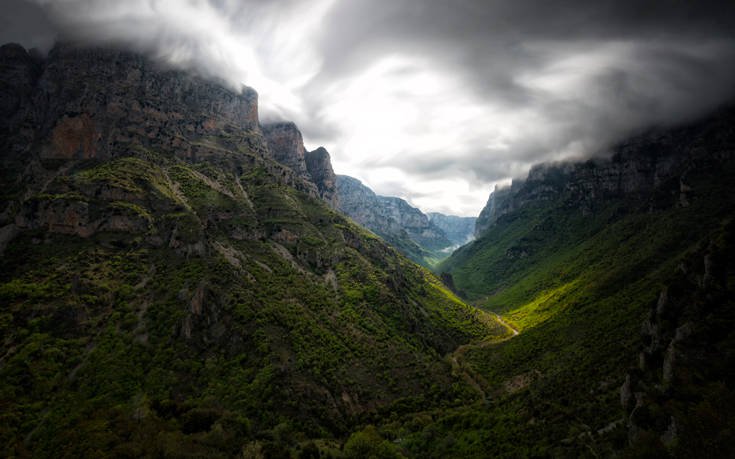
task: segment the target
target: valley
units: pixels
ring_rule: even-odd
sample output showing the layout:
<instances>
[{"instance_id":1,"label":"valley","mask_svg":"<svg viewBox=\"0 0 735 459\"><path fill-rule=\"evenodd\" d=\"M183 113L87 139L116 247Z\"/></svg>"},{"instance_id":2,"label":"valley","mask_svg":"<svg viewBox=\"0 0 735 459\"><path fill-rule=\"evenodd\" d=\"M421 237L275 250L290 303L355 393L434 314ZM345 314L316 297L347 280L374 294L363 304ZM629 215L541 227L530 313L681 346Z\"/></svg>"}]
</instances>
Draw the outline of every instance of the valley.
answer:
<instances>
[{"instance_id":1,"label":"valley","mask_svg":"<svg viewBox=\"0 0 735 459\"><path fill-rule=\"evenodd\" d=\"M327 149L306 150L301 130L292 122L260 120L257 92L246 87L238 93L193 73L160 67L143 55L112 47L84 47L61 42L44 57L13 44L0 47L0 129L2 204L0 219L0 439L5 457L223 457L286 458L661 457L727 457L733 454L735 428L733 283L735 279L735 112L730 104L694 121L638 133L591 159L538 164L507 188L496 188L478 218L425 214L401 198L379 196L355 178L335 174Z\"/></svg>"}]
</instances>

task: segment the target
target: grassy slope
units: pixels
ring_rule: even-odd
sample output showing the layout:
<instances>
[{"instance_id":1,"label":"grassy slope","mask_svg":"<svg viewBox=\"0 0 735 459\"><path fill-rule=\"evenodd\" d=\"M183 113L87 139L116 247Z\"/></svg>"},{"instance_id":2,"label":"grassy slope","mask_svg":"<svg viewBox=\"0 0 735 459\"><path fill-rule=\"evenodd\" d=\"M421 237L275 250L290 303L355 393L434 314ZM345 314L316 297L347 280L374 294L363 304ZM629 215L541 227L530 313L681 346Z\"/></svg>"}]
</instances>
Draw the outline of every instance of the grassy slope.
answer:
<instances>
[{"instance_id":1,"label":"grassy slope","mask_svg":"<svg viewBox=\"0 0 735 459\"><path fill-rule=\"evenodd\" d=\"M623 417L618 392L627 367L633 364L640 341L639 330L644 314L655 300L663 282L671 278L680 259L703 244L735 211L730 185L734 181L735 171L731 164L725 170L693 177L697 194L689 208L674 207L674 197L664 193L653 200L664 204L658 210L648 211L648 202L614 201L603 204L593 215L583 216L578 210L566 208L561 201L523 210L502 219L485 236L459 251L441 266L453 274L456 286L485 308L502 313L507 321L520 329L520 335L496 346L471 348L466 354L467 363L477 372L492 400L488 405L465 407L449 414L433 413L432 421L401 433L410 451L432 450L431 457L464 457L589 454L592 449L599 453L624 444L624 434L620 428L600 439L594 432ZM524 251L526 257L507 256Z\"/></svg>"},{"instance_id":2,"label":"grassy slope","mask_svg":"<svg viewBox=\"0 0 735 459\"><path fill-rule=\"evenodd\" d=\"M144 229L100 232L89 238L50 233L43 230L27 231L13 241L0 261L0 330L4 350L0 360L0 435L6 456L55 456L158 455L233 456L246 449L277 454L298 450L306 439L338 436L377 412L410 411L420 407L461 403L472 392L449 374L450 367L441 357L453 347L491 332L481 315L449 293L433 275L407 261L370 234L330 210L324 204L277 182L263 167L254 166L239 177L211 163L189 164L147 151L108 163L83 162L56 178L44 193L30 199L34 206L87 202L92 216L120 216Z\"/></svg>"}]
</instances>

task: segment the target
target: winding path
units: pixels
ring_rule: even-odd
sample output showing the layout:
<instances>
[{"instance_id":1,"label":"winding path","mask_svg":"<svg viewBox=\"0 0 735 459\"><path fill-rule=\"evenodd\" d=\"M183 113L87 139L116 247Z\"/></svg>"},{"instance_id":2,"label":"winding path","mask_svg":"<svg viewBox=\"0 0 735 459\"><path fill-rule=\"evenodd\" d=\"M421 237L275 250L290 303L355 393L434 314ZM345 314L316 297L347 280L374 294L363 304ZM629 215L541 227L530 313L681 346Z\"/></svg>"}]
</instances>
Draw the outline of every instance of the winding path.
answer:
<instances>
[{"instance_id":1,"label":"winding path","mask_svg":"<svg viewBox=\"0 0 735 459\"><path fill-rule=\"evenodd\" d=\"M507 328L512 331L512 336L508 338L503 339L502 341L504 341L511 338L516 336L519 334L519 330L514 327L505 321L500 315L496 313L491 311L491 312L497 319L499 323L503 325ZM500 341L495 341L498 342Z\"/></svg>"},{"instance_id":2,"label":"winding path","mask_svg":"<svg viewBox=\"0 0 735 459\"><path fill-rule=\"evenodd\" d=\"M452 370L452 374L463 379L481 396L482 400L486 399L487 395L484 389L487 385L483 378L462 361L465 353L470 349L480 349L496 345L517 336L520 332L516 328L504 321L500 315L489 310L487 313L494 315L497 322L507 328L511 333L499 338L495 335L488 337L481 342L464 344L457 347L448 357Z\"/></svg>"}]
</instances>

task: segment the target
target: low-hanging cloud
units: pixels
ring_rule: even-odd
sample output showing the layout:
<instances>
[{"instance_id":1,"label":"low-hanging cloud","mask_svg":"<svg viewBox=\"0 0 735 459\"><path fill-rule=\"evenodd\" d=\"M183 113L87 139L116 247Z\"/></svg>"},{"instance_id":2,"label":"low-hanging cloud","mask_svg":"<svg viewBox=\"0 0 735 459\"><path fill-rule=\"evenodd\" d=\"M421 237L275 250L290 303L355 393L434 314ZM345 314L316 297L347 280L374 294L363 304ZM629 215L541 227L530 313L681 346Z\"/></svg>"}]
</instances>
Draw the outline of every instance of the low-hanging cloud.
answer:
<instances>
[{"instance_id":1,"label":"low-hanging cloud","mask_svg":"<svg viewBox=\"0 0 735 459\"><path fill-rule=\"evenodd\" d=\"M534 162L595 155L613 142L642 129L685 122L729 101L735 94L735 6L732 2L614 1L553 0L542 2L511 0L395 0L377 3L372 0L132 0L124 2L109 0L13 0L5 3L5 17L22 10L0 36L34 45L50 40L48 29L75 40L126 45L165 61L228 82L234 89L245 83L259 91L264 118L290 118L300 126L309 148L322 144L330 150L336 171L356 176L382 194L398 194L424 209L467 215L478 214L492 185L524 174ZM29 23L31 9L36 8L42 27Z\"/></svg>"}]
</instances>

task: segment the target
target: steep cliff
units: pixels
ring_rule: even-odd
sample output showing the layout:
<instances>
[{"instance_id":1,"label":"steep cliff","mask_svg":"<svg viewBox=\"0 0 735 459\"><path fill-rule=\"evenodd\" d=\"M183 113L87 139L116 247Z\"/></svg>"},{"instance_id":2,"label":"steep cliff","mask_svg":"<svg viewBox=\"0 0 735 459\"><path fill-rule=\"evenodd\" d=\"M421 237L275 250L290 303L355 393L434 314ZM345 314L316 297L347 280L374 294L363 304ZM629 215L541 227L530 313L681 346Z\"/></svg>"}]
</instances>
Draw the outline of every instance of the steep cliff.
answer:
<instances>
[{"instance_id":1,"label":"steep cliff","mask_svg":"<svg viewBox=\"0 0 735 459\"><path fill-rule=\"evenodd\" d=\"M138 55L112 49L83 49L68 45L58 45L52 49L37 80L27 79L24 83L25 90L33 89L23 97L23 103L8 104L7 95L2 99L9 127L27 128L10 137L19 140L41 140L44 144L39 157L46 159L107 159L125 154L137 147L175 151L177 156L195 161L210 156L221 156L222 148L247 148L261 155L265 148L258 126L257 93L246 87L238 95L216 84L174 71L159 68ZM6 45L0 52L4 62L12 55L17 63L19 51L14 45ZM30 56L26 60L27 65L36 65ZM16 145L33 146L32 142L20 142ZM15 81L17 76L9 75L5 77ZM27 74L31 79L35 73L31 71ZM3 93L10 92L6 85Z\"/></svg>"},{"instance_id":2,"label":"steep cliff","mask_svg":"<svg viewBox=\"0 0 735 459\"><path fill-rule=\"evenodd\" d=\"M496 222L500 215L510 212L512 209L509 199L513 195L514 187L518 188L519 182L515 180L510 186L502 187L495 186L488 199L487 203L480 213L476 220L473 233L475 238L481 235Z\"/></svg>"},{"instance_id":3,"label":"steep cliff","mask_svg":"<svg viewBox=\"0 0 735 459\"><path fill-rule=\"evenodd\" d=\"M290 169L306 182L313 183L316 187L316 193L333 208L337 209L336 176L332 168L330 156L326 149L322 147L310 152L306 151L301 133L295 124L291 122L276 122L265 124L261 126L269 151L273 159Z\"/></svg>"},{"instance_id":4,"label":"steep cliff","mask_svg":"<svg viewBox=\"0 0 735 459\"><path fill-rule=\"evenodd\" d=\"M658 129L635 137L612 148L608 158L591 159L584 162L567 162L539 164L532 168L524 180L516 181L509 187L495 189L491 194L487 204L478 218L475 235L480 236L502 216L534 203L564 199L565 205L577 208L586 213L592 212L608 201L626 196L648 199L652 191L667 185L685 207L688 203L688 197L693 191L687 181L687 174L694 169L701 169L734 158L732 140L735 135L735 109L723 109L712 118L687 126L668 130ZM652 207L659 204L651 201Z\"/></svg>"},{"instance_id":5,"label":"steep cliff","mask_svg":"<svg viewBox=\"0 0 735 459\"><path fill-rule=\"evenodd\" d=\"M320 196L334 209L338 209L337 178L332 168L330 156L327 150L323 147L320 147L315 150L306 153L305 158L306 167L311 179L317 186Z\"/></svg>"},{"instance_id":6,"label":"steep cliff","mask_svg":"<svg viewBox=\"0 0 735 459\"><path fill-rule=\"evenodd\" d=\"M306 176L308 173L305 160L306 151L304 147L302 135L294 123L290 122L276 122L262 125L262 130L273 159L288 167L300 176Z\"/></svg>"},{"instance_id":7,"label":"steep cliff","mask_svg":"<svg viewBox=\"0 0 735 459\"><path fill-rule=\"evenodd\" d=\"M400 198L379 196L355 178L339 175L337 179L337 190L340 210L358 223L374 232L415 261L421 264L426 264L440 255L434 253L452 246L452 242L448 239L442 230L431 222L427 216Z\"/></svg>"}]
</instances>

